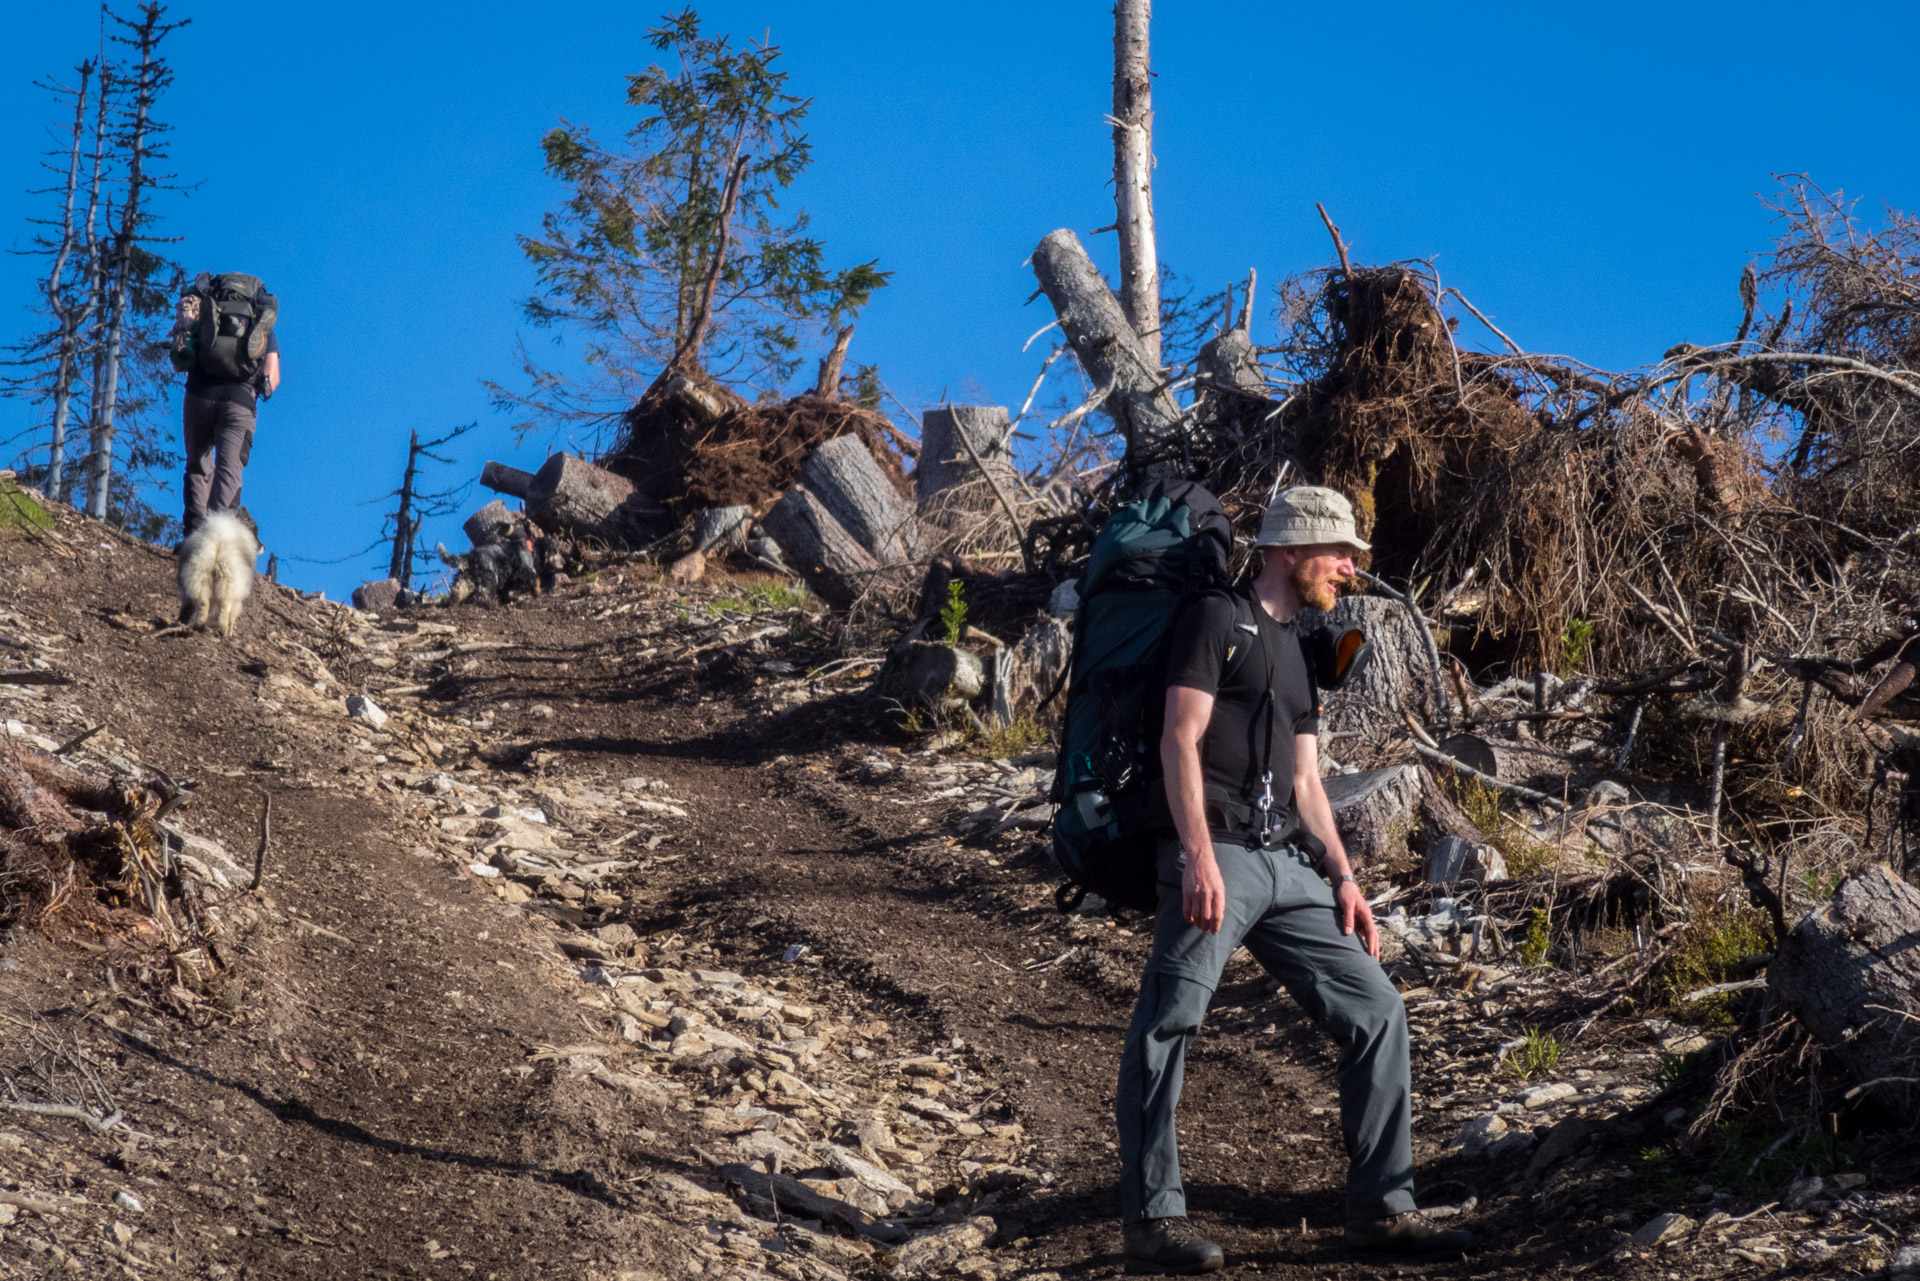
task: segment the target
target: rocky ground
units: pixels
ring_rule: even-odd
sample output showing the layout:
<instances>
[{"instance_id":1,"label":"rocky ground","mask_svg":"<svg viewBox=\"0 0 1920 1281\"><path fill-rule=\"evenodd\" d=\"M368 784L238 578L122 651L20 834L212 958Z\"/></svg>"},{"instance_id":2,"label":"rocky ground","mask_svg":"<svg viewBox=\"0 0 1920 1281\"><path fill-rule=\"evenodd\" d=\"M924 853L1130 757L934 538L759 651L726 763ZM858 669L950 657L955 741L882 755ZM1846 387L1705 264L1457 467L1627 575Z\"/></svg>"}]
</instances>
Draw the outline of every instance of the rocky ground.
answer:
<instances>
[{"instance_id":1,"label":"rocky ground","mask_svg":"<svg viewBox=\"0 0 1920 1281\"><path fill-rule=\"evenodd\" d=\"M428 609L374 617L263 584L233 641L173 631L169 556L65 513L54 531L0 532L0 664L70 674L73 686L0 685L7 734L51 750L98 724L72 760L196 779L194 801L177 816L208 879L229 904L228 968L189 985L105 965L103 942L28 919L14 923L0 966L0 1276L649 1278L1087 1277L1120 1271L1109 1107L1122 1033L1148 938L1140 920L1056 912L1042 841L1049 755L980 759L950 736L906 738L862 694L871 666L826 664L829 619L767 582L674 587L619 569L516 607ZM1691 1106L1675 1068L1716 1033L1665 1021L1605 1016L1543 1056L1526 1031L1559 1020L1578 993L1558 970L1526 967L1487 911L1408 886L1372 885L1414 1029L1420 1198L1483 1237L1473 1258L1409 1265L1346 1258L1340 1244L1342 1156L1327 1042L1243 954L1231 967L1192 1059L1181 1120L1192 1212L1227 1245L1230 1271L1307 1275L1864 1275L1920 1263L1912 1180L1835 1159L1783 1168L1775 1151L1705 1167L1679 1141ZM260 893L245 893L265 797L274 810Z\"/></svg>"}]
</instances>

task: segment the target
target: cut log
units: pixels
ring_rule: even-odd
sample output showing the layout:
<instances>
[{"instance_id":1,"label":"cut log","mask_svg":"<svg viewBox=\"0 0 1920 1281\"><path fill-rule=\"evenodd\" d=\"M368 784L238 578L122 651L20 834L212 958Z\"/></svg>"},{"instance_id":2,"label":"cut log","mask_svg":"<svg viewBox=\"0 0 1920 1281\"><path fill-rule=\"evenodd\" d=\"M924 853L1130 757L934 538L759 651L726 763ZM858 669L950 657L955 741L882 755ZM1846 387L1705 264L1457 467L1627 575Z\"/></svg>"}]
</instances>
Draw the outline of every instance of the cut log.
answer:
<instances>
[{"instance_id":1,"label":"cut log","mask_svg":"<svg viewBox=\"0 0 1920 1281\"><path fill-rule=\"evenodd\" d=\"M472 545L476 547L492 542L500 541L517 526L524 524L524 518L520 513L512 512L502 500L493 500L467 518L463 525L463 530Z\"/></svg>"},{"instance_id":2,"label":"cut log","mask_svg":"<svg viewBox=\"0 0 1920 1281\"><path fill-rule=\"evenodd\" d=\"M1278 405L1268 396L1268 385L1249 334L1244 328L1232 328L1210 340L1200 348L1196 361L1195 420L1220 433L1248 430L1265 422Z\"/></svg>"},{"instance_id":3,"label":"cut log","mask_svg":"<svg viewBox=\"0 0 1920 1281\"><path fill-rule=\"evenodd\" d=\"M1864 869L1842 885L1829 902L1800 921L1781 945L1767 972L1769 987L1796 1017L1851 1073L1860 1086L1875 1083L1872 1092L1887 1100L1920 1100L1920 1040L1920 904L1920 890L1896 878L1883 864Z\"/></svg>"},{"instance_id":4,"label":"cut log","mask_svg":"<svg viewBox=\"0 0 1920 1281\"><path fill-rule=\"evenodd\" d=\"M744 506L729 506L704 510L695 517L693 525L695 551L723 554L745 549L751 526L751 508Z\"/></svg>"},{"instance_id":5,"label":"cut log","mask_svg":"<svg viewBox=\"0 0 1920 1281\"><path fill-rule=\"evenodd\" d=\"M781 548L783 561L794 568L822 598L839 605L849 605L859 597L869 576L880 567L874 557L838 520L822 499L803 483L790 488L760 520L764 530Z\"/></svg>"},{"instance_id":6,"label":"cut log","mask_svg":"<svg viewBox=\"0 0 1920 1281\"><path fill-rule=\"evenodd\" d=\"M1046 294L1083 369L1096 388L1110 388L1105 406L1126 437L1129 470L1143 474L1154 463L1177 457L1182 415L1155 360L1146 353L1114 296L1073 232L1063 228L1046 235L1031 258L1038 284Z\"/></svg>"},{"instance_id":7,"label":"cut log","mask_svg":"<svg viewBox=\"0 0 1920 1281\"><path fill-rule=\"evenodd\" d=\"M801 467L805 483L825 504L839 522L883 566L921 559L926 550L916 513L858 435L847 434L825 442L814 450Z\"/></svg>"},{"instance_id":8,"label":"cut log","mask_svg":"<svg viewBox=\"0 0 1920 1281\"><path fill-rule=\"evenodd\" d=\"M548 531L616 537L627 532L618 516L636 492L632 481L565 453L553 454L539 470L525 496L528 517Z\"/></svg>"},{"instance_id":9,"label":"cut log","mask_svg":"<svg viewBox=\"0 0 1920 1281\"><path fill-rule=\"evenodd\" d=\"M948 405L927 410L922 416L920 449L914 475L918 500L923 504L957 486L972 484L977 487L967 506L982 509L995 503L990 487L982 483L982 474L961 442L963 435L989 471L1010 493L1014 482L1014 466L1011 453L1011 428L1008 411L1002 406Z\"/></svg>"},{"instance_id":10,"label":"cut log","mask_svg":"<svg viewBox=\"0 0 1920 1281\"><path fill-rule=\"evenodd\" d=\"M877 681L880 695L908 707L939 708L951 697L974 699L985 689L985 669L980 659L969 651L930 642L912 641L895 647Z\"/></svg>"},{"instance_id":11,"label":"cut log","mask_svg":"<svg viewBox=\"0 0 1920 1281\"><path fill-rule=\"evenodd\" d=\"M536 474L488 460L483 467L480 479L482 485L497 492L505 493L513 497L525 499L535 479Z\"/></svg>"},{"instance_id":12,"label":"cut log","mask_svg":"<svg viewBox=\"0 0 1920 1281\"><path fill-rule=\"evenodd\" d=\"M996 724L1010 725L1016 717L1012 701L1013 649L1002 647L993 651L990 661L989 688L990 694L990 714Z\"/></svg>"},{"instance_id":13,"label":"cut log","mask_svg":"<svg viewBox=\"0 0 1920 1281\"><path fill-rule=\"evenodd\" d=\"M1334 812L1336 825L1353 865L1376 867L1406 854L1416 826L1422 785L1419 767L1404 765L1326 778L1323 784Z\"/></svg>"}]
</instances>

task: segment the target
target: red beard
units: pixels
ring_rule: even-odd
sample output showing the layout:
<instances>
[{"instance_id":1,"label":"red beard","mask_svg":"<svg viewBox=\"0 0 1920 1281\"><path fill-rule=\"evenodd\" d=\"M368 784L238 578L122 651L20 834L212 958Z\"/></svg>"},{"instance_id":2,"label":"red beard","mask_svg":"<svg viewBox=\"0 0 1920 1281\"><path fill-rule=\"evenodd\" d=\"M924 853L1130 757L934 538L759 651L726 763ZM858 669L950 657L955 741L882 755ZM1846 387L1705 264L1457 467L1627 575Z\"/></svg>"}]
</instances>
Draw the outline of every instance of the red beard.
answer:
<instances>
[{"instance_id":1,"label":"red beard","mask_svg":"<svg viewBox=\"0 0 1920 1281\"><path fill-rule=\"evenodd\" d=\"M1308 576L1304 565L1294 567L1289 577L1301 601L1307 606L1324 612L1332 610L1337 602L1337 578L1318 580Z\"/></svg>"}]
</instances>

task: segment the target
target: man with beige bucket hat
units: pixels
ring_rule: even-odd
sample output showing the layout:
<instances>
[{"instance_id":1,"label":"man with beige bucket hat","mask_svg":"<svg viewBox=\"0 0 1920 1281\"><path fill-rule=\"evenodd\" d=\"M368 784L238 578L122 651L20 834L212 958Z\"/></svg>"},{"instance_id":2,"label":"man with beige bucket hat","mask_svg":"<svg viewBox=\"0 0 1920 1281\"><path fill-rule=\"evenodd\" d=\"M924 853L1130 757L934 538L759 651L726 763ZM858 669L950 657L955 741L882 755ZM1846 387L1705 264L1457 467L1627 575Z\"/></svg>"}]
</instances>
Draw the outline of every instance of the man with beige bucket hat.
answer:
<instances>
[{"instance_id":1,"label":"man with beige bucket hat","mask_svg":"<svg viewBox=\"0 0 1920 1281\"><path fill-rule=\"evenodd\" d=\"M1340 584L1355 577L1353 555L1370 549L1357 535L1349 500L1332 489L1300 485L1275 496L1256 537L1262 568L1241 596L1208 593L1195 599L1174 625L1168 654L1161 759L1172 828L1158 850L1159 903L1152 951L1125 1044L1116 1099L1126 1254L1133 1266L1178 1274L1222 1267L1223 1252L1188 1226L1174 1123L1187 1046L1196 1034L1228 957L1243 944L1340 1046L1337 1068L1343 1134L1350 1159L1346 1240L1352 1250L1393 1254L1457 1253L1473 1243L1469 1232L1442 1229L1420 1214L1413 1200L1408 1032L1402 1000L1379 966L1378 932L1343 848L1317 768L1319 706L1295 622L1301 608L1331 609Z\"/></svg>"}]
</instances>

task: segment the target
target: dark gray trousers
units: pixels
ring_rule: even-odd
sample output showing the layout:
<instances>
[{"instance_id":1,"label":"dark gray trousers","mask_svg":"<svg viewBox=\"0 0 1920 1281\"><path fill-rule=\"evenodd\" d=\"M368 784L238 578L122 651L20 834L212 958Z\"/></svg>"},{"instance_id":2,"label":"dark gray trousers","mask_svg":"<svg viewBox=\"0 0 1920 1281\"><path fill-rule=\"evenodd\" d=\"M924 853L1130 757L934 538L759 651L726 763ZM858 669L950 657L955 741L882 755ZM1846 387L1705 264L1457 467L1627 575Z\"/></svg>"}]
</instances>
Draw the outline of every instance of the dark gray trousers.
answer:
<instances>
[{"instance_id":1,"label":"dark gray trousers","mask_svg":"<svg viewBox=\"0 0 1920 1281\"><path fill-rule=\"evenodd\" d=\"M1187 1044L1197 1033L1225 963L1241 943L1341 1047L1336 1068L1345 1145L1349 1156L1348 1213L1353 1218L1377 1217L1414 1210L1408 1033L1403 1000L1355 935L1340 934L1331 889L1312 868L1308 856L1290 845L1266 851L1225 844L1214 845L1226 893L1225 921L1219 934L1207 935L1184 920L1180 882L1185 857L1174 840L1161 846L1155 942L1125 1044L1116 1100L1124 1220L1186 1215L1174 1117L1182 1085Z\"/></svg>"},{"instance_id":2,"label":"dark gray trousers","mask_svg":"<svg viewBox=\"0 0 1920 1281\"><path fill-rule=\"evenodd\" d=\"M256 422L255 409L243 405L189 394L183 397L183 438L186 457L184 531L191 534L210 511L232 510L239 503L243 469L247 463Z\"/></svg>"}]
</instances>

